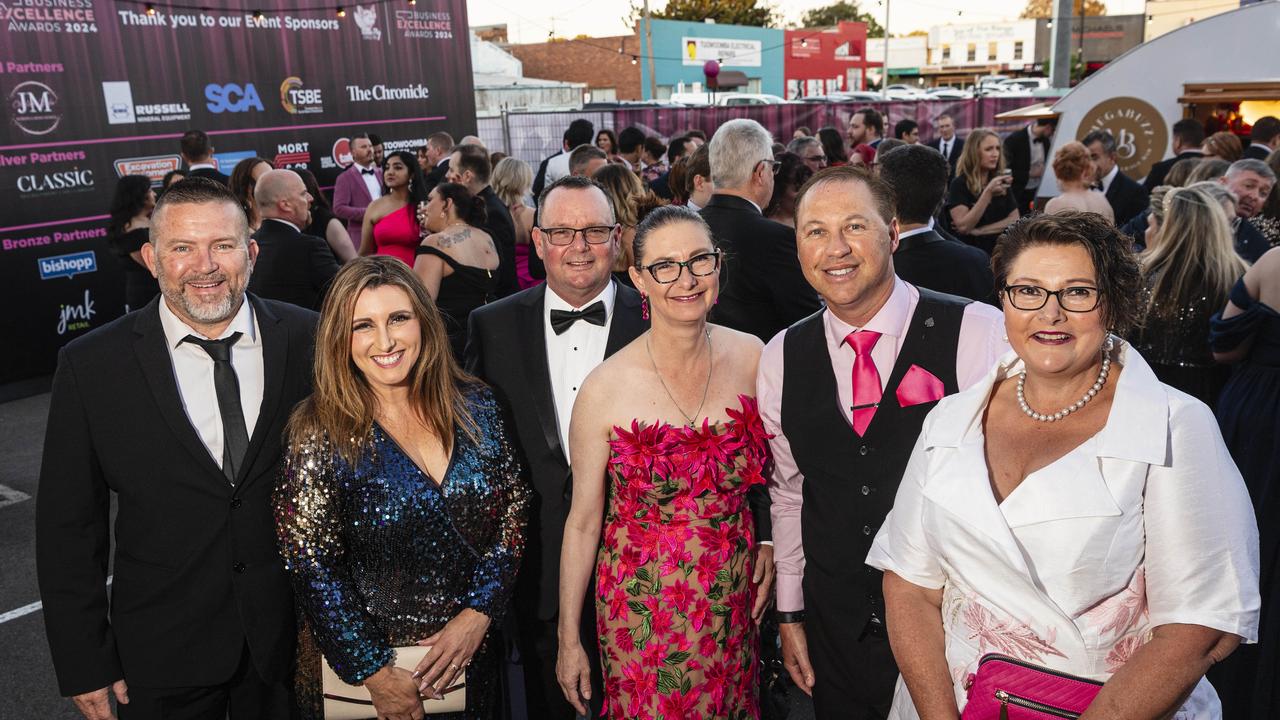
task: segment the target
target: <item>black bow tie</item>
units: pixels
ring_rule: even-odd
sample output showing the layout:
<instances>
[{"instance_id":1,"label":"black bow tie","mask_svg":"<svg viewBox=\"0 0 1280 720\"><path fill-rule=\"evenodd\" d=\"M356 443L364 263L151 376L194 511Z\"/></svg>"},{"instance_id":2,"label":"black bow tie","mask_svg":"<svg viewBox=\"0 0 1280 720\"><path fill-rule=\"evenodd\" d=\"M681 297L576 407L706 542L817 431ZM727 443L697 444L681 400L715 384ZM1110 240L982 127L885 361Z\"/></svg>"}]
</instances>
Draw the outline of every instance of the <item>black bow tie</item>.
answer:
<instances>
[{"instance_id":1,"label":"black bow tie","mask_svg":"<svg viewBox=\"0 0 1280 720\"><path fill-rule=\"evenodd\" d=\"M375 175L375 170L373 169L367 169L361 168L360 172L363 174L368 175Z\"/></svg>"},{"instance_id":2,"label":"black bow tie","mask_svg":"<svg viewBox=\"0 0 1280 720\"><path fill-rule=\"evenodd\" d=\"M607 318L605 306L603 301L598 301L580 311L567 311L551 309L550 314L550 320L552 328L557 335L561 335L566 331L578 320L584 320L592 325L604 326Z\"/></svg>"}]
</instances>

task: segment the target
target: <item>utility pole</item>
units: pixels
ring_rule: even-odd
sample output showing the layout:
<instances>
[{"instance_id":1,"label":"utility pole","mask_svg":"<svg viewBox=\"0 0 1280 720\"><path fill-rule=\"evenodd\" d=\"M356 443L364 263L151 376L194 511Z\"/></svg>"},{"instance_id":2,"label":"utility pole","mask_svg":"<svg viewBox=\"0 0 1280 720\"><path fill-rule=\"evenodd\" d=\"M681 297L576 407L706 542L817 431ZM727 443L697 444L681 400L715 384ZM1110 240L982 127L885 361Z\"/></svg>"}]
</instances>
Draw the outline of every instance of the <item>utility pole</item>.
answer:
<instances>
[{"instance_id":1,"label":"utility pole","mask_svg":"<svg viewBox=\"0 0 1280 720\"><path fill-rule=\"evenodd\" d=\"M882 63L881 84L881 95L887 99L885 88L887 87L889 74L889 53L890 35L889 30L890 8L890 0L885 0L885 7L884 44Z\"/></svg>"},{"instance_id":2,"label":"utility pole","mask_svg":"<svg viewBox=\"0 0 1280 720\"><path fill-rule=\"evenodd\" d=\"M1055 88L1068 88L1070 84L1071 62L1071 39L1073 8L1073 0L1056 0L1053 18L1053 25L1051 37L1051 85Z\"/></svg>"},{"instance_id":3,"label":"utility pole","mask_svg":"<svg viewBox=\"0 0 1280 720\"><path fill-rule=\"evenodd\" d=\"M653 38L652 38L649 0L644 0L643 11L643 20L645 39L645 44L647 51L647 64L649 80L649 100L656 100L656 81L654 63Z\"/></svg>"}]
</instances>

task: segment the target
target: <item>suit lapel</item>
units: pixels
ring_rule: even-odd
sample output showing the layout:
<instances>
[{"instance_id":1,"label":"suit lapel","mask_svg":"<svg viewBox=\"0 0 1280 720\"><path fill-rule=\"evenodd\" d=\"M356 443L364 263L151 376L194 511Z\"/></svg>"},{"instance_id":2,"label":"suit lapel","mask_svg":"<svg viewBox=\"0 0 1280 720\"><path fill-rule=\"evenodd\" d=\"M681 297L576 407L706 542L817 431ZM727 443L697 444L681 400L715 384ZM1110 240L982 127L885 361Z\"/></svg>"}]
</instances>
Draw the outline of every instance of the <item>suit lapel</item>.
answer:
<instances>
[{"instance_id":1,"label":"suit lapel","mask_svg":"<svg viewBox=\"0 0 1280 720\"><path fill-rule=\"evenodd\" d=\"M164 300L158 297L138 313L134 328L136 335L134 349L144 377L162 416L174 435L193 458L198 466L210 474L221 487L228 486L219 464L214 460L191 424L183 406L163 328L160 322L158 304Z\"/></svg>"},{"instance_id":2,"label":"suit lapel","mask_svg":"<svg viewBox=\"0 0 1280 720\"><path fill-rule=\"evenodd\" d=\"M366 207L373 199L366 184L363 180L363 175L359 166L354 164L346 171L353 174L357 184L358 191L364 198Z\"/></svg>"},{"instance_id":3,"label":"suit lapel","mask_svg":"<svg viewBox=\"0 0 1280 720\"><path fill-rule=\"evenodd\" d=\"M648 328L648 322L642 319L641 310L641 299L638 292L618 282L616 294L615 306L605 350L605 358L609 357L643 333Z\"/></svg>"},{"instance_id":4,"label":"suit lapel","mask_svg":"<svg viewBox=\"0 0 1280 720\"><path fill-rule=\"evenodd\" d=\"M237 488L260 473L258 460L266 440L273 435L278 439L283 423L277 422L288 364L289 349L288 332L279 319L254 296L248 296L247 300L252 303L263 347L263 398L257 421L237 479Z\"/></svg>"},{"instance_id":5,"label":"suit lapel","mask_svg":"<svg viewBox=\"0 0 1280 720\"><path fill-rule=\"evenodd\" d=\"M540 285L521 302L518 328L520 345L526 349L526 361L522 364L526 377L526 386L530 391L547 445L567 466L567 458L559 438L558 426L547 355L543 313L545 300L546 283Z\"/></svg>"}]
</instances>

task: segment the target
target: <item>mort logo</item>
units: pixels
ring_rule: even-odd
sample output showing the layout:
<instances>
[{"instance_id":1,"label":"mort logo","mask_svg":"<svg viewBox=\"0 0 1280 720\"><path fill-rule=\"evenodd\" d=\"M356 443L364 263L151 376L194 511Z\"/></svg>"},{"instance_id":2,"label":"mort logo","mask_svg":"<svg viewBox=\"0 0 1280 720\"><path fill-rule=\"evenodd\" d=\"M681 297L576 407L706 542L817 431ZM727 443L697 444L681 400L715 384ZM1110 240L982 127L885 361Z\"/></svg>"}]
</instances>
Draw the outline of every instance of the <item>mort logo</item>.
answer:
<instances>
[{"instance_id":1,"label":"mort logo","mask_svg":"<svg viewBox=\"0 0 1280 720\"><path fill-rule=\"evenodd\" d=\"M25 81L14 87L8 98L14 124L26 133L33 135L47 135L57 128L61 119L61 114L58 110L59 99L55 91L45 84L37 81Z\"/></svg>"},{"instance_id":2,"label":"mort logo","mask_svg":"<svg viewBox=\"0 0 1280 720\"><path fill-rule=\"evenodd\" d=\"M322 90L318 88L305 88L302 80L296 76L289 76L280 85L280 102L285 111L291 114L310 114L323 112L323 103Z\"/></svg>"},{"instance_id":3,"label":"mort logo","mask_svg":"<svg viewBox=\"0 0 1280 720\"><path fill-rule=\"evenodd\" d=\"M89 289L84 290L83 302L73 304L61 304L59 307L56 331L58 335L63 335L68 332L86 330L90 327L92 318L96 313Z\"/></svg>"},{"instance_id":4,"label":"mort logo","mask_svg":"<svg viewBox=\"0 0 1280 720\"><path fill-rule=\"evenodd\" d=\"M92 191L95 186L93 171L89 169L82 169L77 167L70 170L44 173L32 173L18 176L16 186L20 197L29 198Z\"/></svg>"},{"instance_id":5,"label":"mort logo","mask_svg":"<svg viewBox=\"0 0 1280 720\"><path fill-rule=\"evenodd\" d=\"M113 166L118 177L122 178L128 175L143 175L148 177L154 186L160 185L166 173L181 168L181 159L179 155L166 155L119 159L113 160Z\"/></svg>"},{"instance_id":6,"label":"mort logo","mask_svg":"<svg viewBox=\"0 0 1280 720\"><path fill-rule=\"evenodd\" d=\"M366 40L372 40L377 41L381 39L382 33L381 29L376 27L377 23L377 12L376 5L371 5L367 7L356 6L353 14L356 25L359 27L362 37Z\"/></svg>"},{"instance_id":7,"label":"mort logo","mask_svg":"<svg viewBox=\"0 0 1280 720\"><path fill-rule=\"evenodd\" d=\"M1077 140L1082 140L1090 132L1097 130L1107 130L1116 140L1117 164L1124 173L1134 178L1140 178L1147 174L1154 163L1161 159L1168 142L1168 131L1164 119L1154 107L1145 101L1134 97L1115 97L1102 102L1086 113L1077 129Z\"/></svg>"},{"instance_id":8,"label":"mort logo","mask_svg":"<svg viewBox=\"0 0 1280 720\"><path fill-rule=\"evenodd\" d=\"M282 143L277 145L277 152L272 165L278 169L284 168L307 167L310 160L309 142L296 142L294 143Z\"/></svg>"},{"instance_id":9,"label":"mort logo","mask_svg":"<svg viewBox=\"0 0 1280 720\"><path fill-rule=\"evenodd\" d=\"M206 85L205 90L206 106L210 112L217 113L232 112L237 113L251 110L264 111L264 107L253 83L248 83L243 86L235 83L221 84L214 83Z\"/></svg>"},{"instance_id":10,"label":"mort logo","mask_svg":"<svg viewBox=\"0 0 1280 720\"><path fill-rule=\"evenodd\" d=\"M38 263L41 280L46 280L63 277L68 279L80 274L97 272L95 251L85 251L76 253L40 258Z\"/></svg>"},{"instance_id":11,"label":"mort logo","mask_svg":"<svg viewBox=\"0 0 1280 720\"><path fill-rule=\"evenodd\" d=\"M338 167L345 168L350 166L353 162L353 158L350 147L350 142L348 138L344 137L338 139L334 144L331 151L332 161Z\"/></svg>"}]
</instances>

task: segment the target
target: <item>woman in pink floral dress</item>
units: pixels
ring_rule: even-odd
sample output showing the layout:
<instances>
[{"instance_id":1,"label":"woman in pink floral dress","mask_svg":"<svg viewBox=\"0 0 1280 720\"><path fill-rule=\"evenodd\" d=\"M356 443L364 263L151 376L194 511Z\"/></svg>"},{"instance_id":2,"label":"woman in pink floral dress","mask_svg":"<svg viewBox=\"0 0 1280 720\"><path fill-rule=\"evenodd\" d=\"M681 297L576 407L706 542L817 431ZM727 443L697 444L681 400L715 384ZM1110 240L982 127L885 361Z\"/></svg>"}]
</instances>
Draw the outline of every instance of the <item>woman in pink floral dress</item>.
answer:
<instances>
[{"instance_id":1,"label":"woman in pink floral dress","mask_svg":"<svg viewBox=\"0 0 1280 720\"><path fill-rule=\"evenodd\" d=\"M566 526L561 565L560 644L557 675L568 700L583 713L590 693L586 655L576 632L594 569L594 597L605 686L604 711L609 718L758 718L756 624L767 601L772 581L772 547L757 543L753 514L769 512L763 499L768 438L751 396L762 343L754 337L705 322L717 295L720 257L700 216L686 208L671 206L654 211L641 225L635 238L636 264L629 272L649 305L653 329L600 365L585 381L574 407L569 439L574 471L572 507Z\"/></svg>"}]
</instances>

